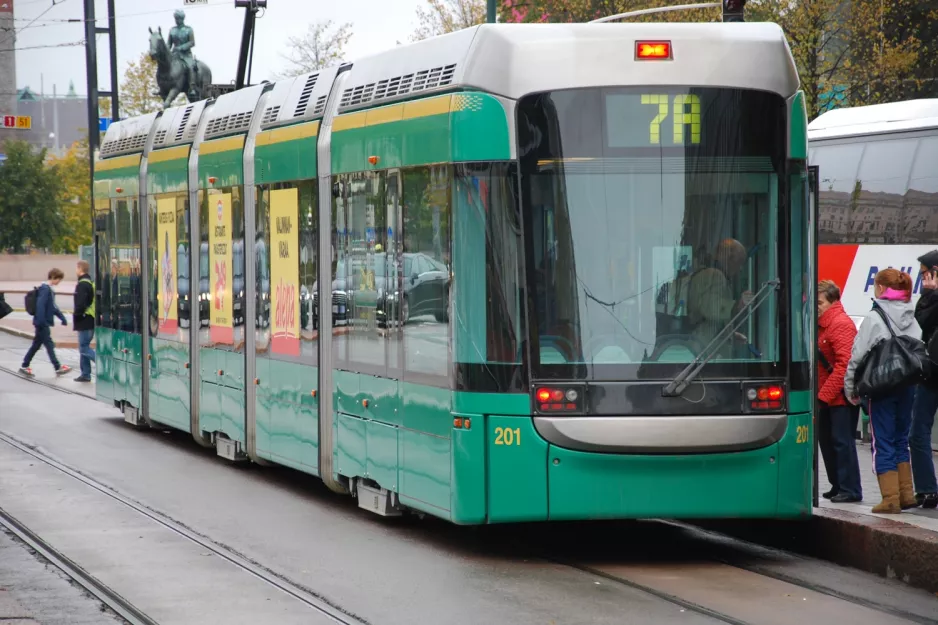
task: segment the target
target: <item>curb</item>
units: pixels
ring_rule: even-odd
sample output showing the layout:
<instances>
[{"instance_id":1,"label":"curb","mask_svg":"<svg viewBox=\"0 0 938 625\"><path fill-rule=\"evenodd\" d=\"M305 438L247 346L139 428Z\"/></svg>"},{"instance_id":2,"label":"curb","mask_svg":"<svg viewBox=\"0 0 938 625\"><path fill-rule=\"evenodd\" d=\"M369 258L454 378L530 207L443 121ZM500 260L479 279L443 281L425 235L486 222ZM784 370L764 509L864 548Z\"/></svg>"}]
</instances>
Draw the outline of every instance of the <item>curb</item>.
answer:
<instances>
[{"instance_id":1,"label":"curb","mask_svg":"<svg viewBox=\"0 0 938 625\"><path fill-rule=\"evenodd\" d=\"M2 325L0 325L0 331L17 337L32 340L34 335L33 333L20 330ZM77 341L70 340L68 341L55 341L56 348L71 349L77 349L79 346Z\"/></svg>"},{"instance_id":2,"label":"curb","mask_svg":"<svg viewBox=\"0 0 938 625\"><path fill-rule=\"evenodd\" d=\"M912 586L938 594L938 533L895 520L832 509L815 509L810 519L803 521L769 521L757 523L741 520L696 522L698 526L751 542L798 553L904 582Z\"/></svg>"}]
</instances>

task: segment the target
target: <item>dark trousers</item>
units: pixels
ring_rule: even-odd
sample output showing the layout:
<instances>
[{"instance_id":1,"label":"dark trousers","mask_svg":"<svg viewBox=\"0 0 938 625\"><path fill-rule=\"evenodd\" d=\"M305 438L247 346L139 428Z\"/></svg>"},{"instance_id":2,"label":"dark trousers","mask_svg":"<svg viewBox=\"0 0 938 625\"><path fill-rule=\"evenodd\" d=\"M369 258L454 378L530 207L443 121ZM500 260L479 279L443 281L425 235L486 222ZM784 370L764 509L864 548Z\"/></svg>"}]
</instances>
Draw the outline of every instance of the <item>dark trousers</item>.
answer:
<instances>
[{"instance_id":1,"label":"dark trousers","mask_svg":"<svg viewBox=\"0 0 938 625\"><path fill-rule=\"evenodd\" d=\"M909 439L911 461L915 488L916 492L925 494L938 492L931 442L931 435L938 405L938 392L932 388L921 385L916 388Z\"/></svg>"},{"instance_id":2,"label":"dark trousers","mask_svg":"<svg viewBox=\"0 0 938 625\"><path fill-rule=\"evenodd\" d=\"M820 401L817 428L817 437L828 478L834 492L862 498L859 465L855 440L855 434L859 419L859 406L830 406Z\"/></svg>"},{"instance_id":3,"label":"dark trousers","mask_svg":"<svg viewBox=\"0 0 938 625\"><path fill-rule=\"evenodd\" d=\"M33 341L23 361L22 368L28 368L33 358L41 347L45 347L51 362L56 370L60 369L60 364L56 356L54 349L54 343L51 336L51 328L48 326L36 326L35 333Z\"/></svg>"},{"instance_id":4,"label":"dark trousers","mask_svg":"<svg viewBox=\"0 0 938 625\"><path fill-rule=\"evenodd\" d=\"M879 475L897 470L897 464L910 462L909 437L911 428L913 403L915 395L915 387L905 387L888 396L869 401L870 426L872 441L872 448L875 474Z\"/></svg>"}]
</instances>

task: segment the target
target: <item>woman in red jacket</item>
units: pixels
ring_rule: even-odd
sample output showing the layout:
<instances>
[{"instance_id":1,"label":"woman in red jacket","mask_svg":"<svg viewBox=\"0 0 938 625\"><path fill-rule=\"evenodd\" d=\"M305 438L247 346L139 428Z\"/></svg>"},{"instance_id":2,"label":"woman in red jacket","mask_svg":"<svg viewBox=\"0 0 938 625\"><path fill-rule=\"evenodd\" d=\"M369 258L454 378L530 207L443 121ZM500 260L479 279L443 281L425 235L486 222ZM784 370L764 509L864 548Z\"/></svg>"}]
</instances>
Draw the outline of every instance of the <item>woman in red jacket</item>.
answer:
<instances>
[{"instance_id":1,"label":"woman in red jacket","mask_svg":"<svg viewBox=\"0 0 938 625\"><path fill-rule=\"evenodd\" d=\"M817 435L826 470L832 489L822 495L835 503L850 503L862 501L862 494L858 460L855 441L855 434L859 418L859 408L849 403L843 393L844 377L857 333L855 324L846 313L840 301L841 293L839 288L833 281L825 280L818 283L818 336L819 412L817 422Z\"/></svg>"}]
</instances>

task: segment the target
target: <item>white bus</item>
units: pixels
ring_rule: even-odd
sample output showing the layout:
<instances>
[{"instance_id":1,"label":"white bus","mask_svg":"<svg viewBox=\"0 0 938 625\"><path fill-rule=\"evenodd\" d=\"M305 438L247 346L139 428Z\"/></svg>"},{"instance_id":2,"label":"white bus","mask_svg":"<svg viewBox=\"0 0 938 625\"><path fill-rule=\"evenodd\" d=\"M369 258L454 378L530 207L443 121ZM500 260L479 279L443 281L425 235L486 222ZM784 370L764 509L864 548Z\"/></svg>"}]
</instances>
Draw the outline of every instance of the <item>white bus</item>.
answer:
<instances>
[{"instance_id":1,"label":"white bus","mask_svg":"<svg viewBox=\"0 0 938 625\"><path fill-rule=\"evenodd\" d=\"M914 276L916 298L920 288L919 264L916 259L927 251L938 248L938 98L833 110L821 115L809 124L809 164L818 166L819 190L818 224L819 232L818 269L820 279L833 279L842 289L844 307L854 320L869 311L873 277L878 270L888 267L900 268Z\"/></svg>"}]
</instances>

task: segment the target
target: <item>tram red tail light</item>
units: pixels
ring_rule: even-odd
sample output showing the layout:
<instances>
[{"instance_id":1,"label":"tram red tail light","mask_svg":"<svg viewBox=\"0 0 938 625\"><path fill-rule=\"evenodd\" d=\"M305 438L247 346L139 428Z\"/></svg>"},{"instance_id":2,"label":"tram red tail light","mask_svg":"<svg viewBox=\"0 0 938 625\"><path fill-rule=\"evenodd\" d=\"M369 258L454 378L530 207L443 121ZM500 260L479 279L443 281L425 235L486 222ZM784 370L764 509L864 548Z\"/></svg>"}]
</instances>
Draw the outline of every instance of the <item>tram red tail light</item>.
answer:
<instances>
[{"instance_id":1,"label":"tram red tail light","mask_svg":"<svg viewBox=\"0 0 938 625\"><path fill-rule=\"evenodd\" d=\"M534 392L535 402L535 408L538 413L573 413L582 411L583 401L583 389L566 387L537 387Z\"/></svg>"},{"instance_id":2,"label":"tram red tail light","mask_svg":"<svg viewBox=\"0 0 938 625\"><path fill-rule=\"evenodd\" d=\"M769 384L760 384L760 385L748 387L745 391L745 397L749 408L756 411L767 410L778 410L783 408L785 393L783 387L779 385Z\"/></svg>"},{"instance_id":3,"label":"tram red tail light","mask_svg":"<svg viewBox=\"0 0 938 625\"><path fill-rule=\"evenodd\" d=\"M671 41L636 41L636 60L668 60L672 59Z\"/></svg>"}]
</instances>

